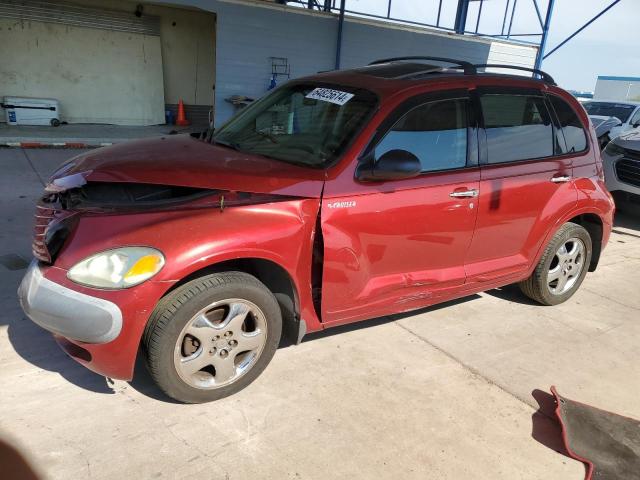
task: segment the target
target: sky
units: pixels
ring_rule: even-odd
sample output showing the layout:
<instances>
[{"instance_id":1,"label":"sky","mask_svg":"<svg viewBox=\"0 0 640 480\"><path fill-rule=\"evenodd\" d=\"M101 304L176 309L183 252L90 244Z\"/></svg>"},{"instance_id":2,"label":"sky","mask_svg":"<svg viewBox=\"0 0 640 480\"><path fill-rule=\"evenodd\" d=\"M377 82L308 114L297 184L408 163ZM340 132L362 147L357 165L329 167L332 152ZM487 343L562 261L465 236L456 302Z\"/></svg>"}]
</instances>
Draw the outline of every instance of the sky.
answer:
<instances>
[{"instance_id":1,"label":"sky","mask_svg":"<svg viewBox=\"0 0 640 480\"><path fill-rule=\"evenodd\" d=\"M560 86L567 89L594 91L597 75L626 76L640 77L640 0L622 0L566 44L543 61L542 68L553 76ZM614 0L556 0L546 47L547 53L612 2ZM439 0L392 0L391 16L435 24ZM478 32L488 34L500 34L507 0L484 0ZM541 33L541 28L532 0L517 0L512 33ZM386 15L387 0L347 0L347 9ZM454 22L457 0L444 0L440 23L452 27ZM475 30L478 7L478 2L472 2L469 8L466 30ZM544 20L548 0L537 0Z\"/></svg>"}]
</instances>

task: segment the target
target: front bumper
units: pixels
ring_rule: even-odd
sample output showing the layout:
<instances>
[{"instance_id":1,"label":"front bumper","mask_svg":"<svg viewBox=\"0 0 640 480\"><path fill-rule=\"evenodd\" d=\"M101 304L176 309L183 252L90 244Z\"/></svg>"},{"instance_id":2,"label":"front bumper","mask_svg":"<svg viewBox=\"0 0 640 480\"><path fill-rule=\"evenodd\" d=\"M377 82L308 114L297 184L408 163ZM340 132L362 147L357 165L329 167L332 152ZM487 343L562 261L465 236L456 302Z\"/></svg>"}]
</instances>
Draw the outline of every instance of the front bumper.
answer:
<instances>
[{"instance_id":1,"label":"front bumper","mask_svg":"<svg viewBox=\"0 0 640 480\"><path fill-rule=\"evenodd\" d=\"M18 293L24 311L35 323L52 332L58 344L70 357L96 373L115 379L128 380L132 378L141 336L150 315L159 300L175 282L155 282L151 280L130 289L116 290L99 290L75 284L67 278L67 270L53 266L45 266L34 263L29 268L19 288Z\"/></svg>"},{"instance_id":2,"label":"front bumper","mask_svg":"<svg viewBox=\"0 0 640 480\"><path fill-rule=\"evenodd\" d=\"M18 294L24 312L30 319L43 328L57 335L73 340L89 343L106 343L114 340L120 333L122 329L122 313L119 307L110 301L81 293L58 284L44 277L37 262L33 262L29 268L19 287Z\"/></svg>"},{"instance_id":3,"label":"front bumper","mask_svg":"<svg viewBox=\"0 0 640 480\"><path fill-rule=\"evenodd\" d=\"M618 176L616 170L616 163L626 158L622 155L612 156L603 151L602 157L605 174L605 180L607 189L611 192L621 191L640 196L640 187L621 181Z\"/></svg>"}]
</instances>

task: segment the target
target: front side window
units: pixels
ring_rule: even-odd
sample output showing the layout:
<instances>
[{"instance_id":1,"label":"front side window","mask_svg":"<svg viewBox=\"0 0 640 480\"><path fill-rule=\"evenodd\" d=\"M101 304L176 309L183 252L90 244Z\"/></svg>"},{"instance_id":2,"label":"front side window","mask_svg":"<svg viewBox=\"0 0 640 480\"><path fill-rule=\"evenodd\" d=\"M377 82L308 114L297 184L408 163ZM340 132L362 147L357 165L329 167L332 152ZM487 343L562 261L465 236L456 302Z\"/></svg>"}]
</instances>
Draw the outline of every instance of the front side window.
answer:
<instances>
[{"instance_id":1,"label":"front side window","mask_svg":"<svg viewBox=\"0 0 640 480\"><path fill-rule=\"evenodd\" d=\"M623 123L627 122L627 121L634 110L636 106L632 105L612 102L605 102L592 101L582 104L589 115L595 115L609 117L616 117Z\"/></svg>"},{"instance_id":2,"label":"front side window","mask_svg":"<svg viewBox=\"0 0 640 480\"><path fill-rule=\"evenodd\" d=\"M632 126L636 126L640 124L640 109L638 109L636 113L633 116L630 121L630 123Z\"/></svg>"},{"instance_id":3,"label":"front side window","mask_svg":"<svg viewBox=\"0 0 640 480\"><path fill-rule=\"evenodd\" d=\"M587 139L581 122L574 110L569 104L559 97L551 95L549 98L558 118L562 132L558 131L558 135L563 135L566 144L566 148L561 148L561 153L566 153L581 152L587 148ZM560 146L564 142L558 142Z\"/></svg>"},{"instance_id":4,"label":"front side window","mask_svg":"<svg viewBox=\"0 0 640 480\"><path fill-rule=\"evenodd\" d=\"M548 157L554 155L554 147L553 128L550 116L545 104L543 97L531 95L503 94L484 94L480 98L483 113L487 142L488 163L499 163Z\"/></svg>"},{"instance_id":5,"label":"front side window","mask_svg":"<svg viewBox=\"0 0 640 480\"><path fill-rule=\"evenodd\" d=\"M377 96L366 90L340 86L325 86L304 84L284 85L247 107L217 131L211 138L212 142L222 144L243 152L262 155L298 165L319 168L326 166L340 155L364 125L377 104Z\"/></svg>"},{"instance_id":6,"label":"front side window","mask_svg":"<svg viewBox=\"0 0 640 480\"><path fill-rule=\"evenodd\" d=\"M412 152L420 161L423 172L453 169L465 167L467 160L467 131L468 121L467 117L468 101L464 99L448 99L426 103L412 109L397 121L375 148L375 159L379 158L386 152L397 149Z\"/></svg>"}]
</instances>

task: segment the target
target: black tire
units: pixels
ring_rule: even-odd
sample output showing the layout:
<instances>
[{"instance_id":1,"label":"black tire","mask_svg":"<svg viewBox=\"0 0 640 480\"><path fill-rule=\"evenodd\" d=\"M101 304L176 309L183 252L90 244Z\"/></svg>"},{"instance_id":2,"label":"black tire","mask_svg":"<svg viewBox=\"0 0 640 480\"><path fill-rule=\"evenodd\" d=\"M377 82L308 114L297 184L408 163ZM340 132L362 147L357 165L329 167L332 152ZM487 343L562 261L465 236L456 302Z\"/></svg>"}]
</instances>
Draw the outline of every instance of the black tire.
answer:
<instances>
[{"instance_id":1,"label":"black tire","mask_svg":"<svg viewBox=\"0 0 640 480\"><path fill-rule=\"evenodd\" d=\"M243 389L255 380L266 367L272 358L278 346L282 330L282 321L280 308L274 295L257 278L242 272L222 272L198 278L183 285L163 298L155 308L145 329L142 340L142 345L147 367L154 381L170 397L183 403L200 403L212 401L229 396ZM174 350L183 329L196 313L213 303L231 298L243 299L253 303L262 311L267 323L266 341L260 355L250 369L232 383L211 389L197 388L184 381L178 373L174 363Z\"/></svg>"},{"instance_id":2,"label":"black tire","mask_svg":"<svg viewBox=\"0 0 640 480\"><path fill-rule=\"evenodd\" d=\"M56 118L50 120L50 124L54 127L56 127L60 126L61 122Z\"/></svg>"},{"instance_id":3,"label":"black tire","mask_svg":"<svg viewBox=\"0 0 640 480\"><path fill-rule=\"evenodd\" d=\"M592 242L588 231L578 224L568 222L559 229L546 247L544 252L540 260L532 274L529 278L519 283L519 287L525 295L543 305L551 306L562 303L569 299L578 289L587 274L592 254ZM582 241L584 245L584 258L582 258L582 268L574 283L568 290L561 294L555 294L550 291L547 276L551 267L557 252L561 246L572 238L576 238Z\"/></svg>"}]
</instances>

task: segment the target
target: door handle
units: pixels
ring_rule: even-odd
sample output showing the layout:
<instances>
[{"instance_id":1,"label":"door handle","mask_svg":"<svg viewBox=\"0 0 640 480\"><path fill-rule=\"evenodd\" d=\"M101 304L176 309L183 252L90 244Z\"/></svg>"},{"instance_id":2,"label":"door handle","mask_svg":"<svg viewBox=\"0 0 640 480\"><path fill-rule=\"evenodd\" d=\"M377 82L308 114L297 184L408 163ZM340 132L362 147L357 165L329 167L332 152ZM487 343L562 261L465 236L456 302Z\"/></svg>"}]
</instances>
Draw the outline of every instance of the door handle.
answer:
<instances>
[{"instance_id":1,"label":"door handle","mask_svg":"<svg viewBox=\"0 0 640 480\"><path fill-rule=\"evenodd\" d=\"M455 191L450 193L449 196L453 198L473 198L478 196L478 191L474 189L470 189L472 190L460 191Z\"/></svg>"},{"instance_id":2,"label":"door handle","mask_svg":"<svg viewBox=\"0 0 640 480\"><path fill-rule=\"evenodd\" d=\"M572 177L564 175L566 176L555 176L551 178L551 182L556 183L565 183L570 181Z\"/></svg>"}]
</instances>

